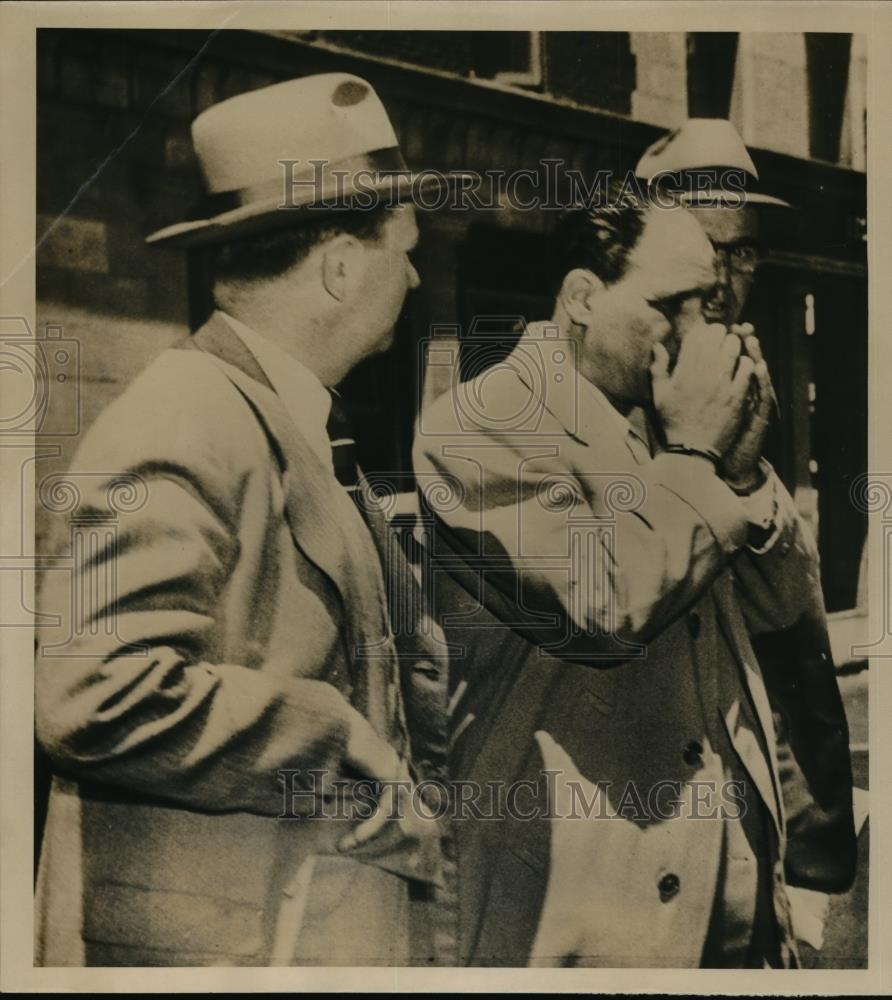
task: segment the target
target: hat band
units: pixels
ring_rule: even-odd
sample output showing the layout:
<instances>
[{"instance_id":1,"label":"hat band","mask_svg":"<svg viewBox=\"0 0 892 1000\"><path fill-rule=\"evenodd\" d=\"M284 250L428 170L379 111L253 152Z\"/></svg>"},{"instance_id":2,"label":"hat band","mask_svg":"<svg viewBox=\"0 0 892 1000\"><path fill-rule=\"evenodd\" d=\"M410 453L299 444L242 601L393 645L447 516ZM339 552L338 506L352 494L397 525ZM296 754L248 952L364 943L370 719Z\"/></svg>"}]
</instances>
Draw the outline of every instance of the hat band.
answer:
<instances>
[{"instance_id":1,"label":"hat band","mask_svg":"<svg viewBox=\"0 0 892 1000\"><path fill-rule=\"evenodd\" d=\"M744 201L751 194L759 194L759 181L757 176L743 166L704 166L673 170L662 170L647 179L648 189L657 188L668 194L678 195L687 200L695 200L699 197L710 197L723 196L734 202ZM726 185L722 183L722 175L733 175L737 183Z\"/></svg>"},{"instance_id":2,"label":"hat band","mask_svg":"<svg viewBox=\"0 0 892 1000\"><path fill-rule=\"evenodd\" d=\"M382 179L379 175L398 174L409 174L409 169L398 147L389 147L360 154L337 161L319 160L298 161L286 160L279 161L283 169L282 176L245 187L209 195L203 200L199 210L193 215L194 219L211 218L252 204L279 199L281 209L295 208L321 201L327 197L348 194L354 189L354 180L357 174L363 174L367 181L376 182Z\"/></svg>"}]
</instances>

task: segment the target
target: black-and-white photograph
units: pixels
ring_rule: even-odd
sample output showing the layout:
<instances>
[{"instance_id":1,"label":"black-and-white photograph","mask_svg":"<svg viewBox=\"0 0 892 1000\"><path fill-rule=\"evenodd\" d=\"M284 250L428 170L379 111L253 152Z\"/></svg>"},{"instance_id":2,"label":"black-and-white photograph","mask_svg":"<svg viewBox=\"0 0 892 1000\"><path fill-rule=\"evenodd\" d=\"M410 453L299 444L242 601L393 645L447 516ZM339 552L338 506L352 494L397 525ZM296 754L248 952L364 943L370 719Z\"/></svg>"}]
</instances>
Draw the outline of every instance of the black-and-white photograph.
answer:
<instances>
[{"instance_id":1,"label":"black-and-white photograph","mask_svg":"<svg viewBox=\"0 0 892 1000\"><path fill-rule=\"evenodd\" d=\"M868 618L868 516L883 509L868 465L868 41L865 32L754 31L484 30L452 30L43 27L36 30L36 211L33 320L3 314L1 380L33 376L33 392L4 392L0 448L33 432L33 504L22 514L35 596L7 625L33 624L33 965L38 968L326 967L733 970L868 969L869 829L868 683L890 640L877 640Z\"/></svg>"}]
</instances>

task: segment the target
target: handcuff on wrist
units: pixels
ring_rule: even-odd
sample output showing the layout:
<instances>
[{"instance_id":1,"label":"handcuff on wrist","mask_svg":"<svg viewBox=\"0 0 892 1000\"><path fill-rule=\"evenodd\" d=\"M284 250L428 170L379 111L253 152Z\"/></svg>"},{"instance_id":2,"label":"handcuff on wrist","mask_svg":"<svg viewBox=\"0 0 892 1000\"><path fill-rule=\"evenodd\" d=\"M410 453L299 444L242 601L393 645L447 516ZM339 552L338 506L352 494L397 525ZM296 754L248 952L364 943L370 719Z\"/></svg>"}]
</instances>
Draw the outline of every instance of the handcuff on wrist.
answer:
<instances>
[{"instance_id":1,"label":"handcuff on wrist","mask_svg":"<svg viewBox=\"0 0 892 1000\"><path fill-rule=\"evenodd\" d=\"M722 455L713 449L703 448L682 443L670 443L665 446L664 451L670 453L687 455L704 458L712 464L717 474L721 475Z\"/></svg>"},{"instance_id":2,"label":"handcuff on wrist","mask_svg":"<svg viewBox=\"0 0 892 1000\"><path fill-rule=\"evenodd\" d=\"M670 443L665 446L663 450L668 453L689 455L705 459L711 463L716 473L737 496L747 496L757 491L765 483L765 476L759 468L752 483L744 487L737 486L727 479L721 454L714 449L690 445L683 443Z\"/></svg>"}]
</instances>

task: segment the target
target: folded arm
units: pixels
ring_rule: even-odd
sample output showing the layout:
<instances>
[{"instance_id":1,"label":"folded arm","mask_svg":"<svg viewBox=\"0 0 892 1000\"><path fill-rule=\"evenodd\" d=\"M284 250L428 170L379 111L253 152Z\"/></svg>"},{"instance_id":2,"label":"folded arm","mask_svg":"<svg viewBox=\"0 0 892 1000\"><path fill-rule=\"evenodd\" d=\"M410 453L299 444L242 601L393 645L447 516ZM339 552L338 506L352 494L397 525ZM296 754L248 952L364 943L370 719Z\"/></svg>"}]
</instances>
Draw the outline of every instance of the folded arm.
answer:
<instances>
[{"instance_id":1,"label":"folded arm","mask_svg":"<svg viewBox=\"0 0 892 1000\"><path fill-rule=\"evenodd\" d=\"M119 515L114 534L97 528L98 545L74 553L74 569L47 571L41 610L61 616L61 627L43 630L36 668L36 722L38 737L57 767L77 777L179 801L195 808L280 814L283 800L278 769L339 768L346 754L377 761L387 770L393 752L373 734L368 724L333 685L293 674L312 674L312 670L263 669L263 663L224 662L219 652L231 630L249 630L248 621L226 620L225 601L231 581L255 571L243 552L239 508L246 493L265 489L252 473L225 501L181 468L146 465L132 469L146 481L147 500L139 510ZM93 480L79 513L101 513L108 481ZM272 566L262 569L270 574L268 595L277 592Z\"/></svg>"},{"instance_id":2,"label":"folded arm","mask_svg":"<svg viewBox=\"0 0 892 1000\"><path fill-rule=\"evenodd\" d=\"M505 592L510 587L510 603L531 615L556 614L565 633L572 634L569 648L621 653L623 644L650 642L700 596L745 542L747 523L745 510L739 499L716 475L709 462L694 456L666 454L647 464L609 474L592 459L592 474L566 469L552 449L489 435L475 442L467 438L448 444L442 438L421 439L415 465L421 473L440 475L453 490L458 483L463 503L440 514L448 531L479 568L479 572ZM624 492L634 500L615 502Z\"/></svg>"}]
</instances>

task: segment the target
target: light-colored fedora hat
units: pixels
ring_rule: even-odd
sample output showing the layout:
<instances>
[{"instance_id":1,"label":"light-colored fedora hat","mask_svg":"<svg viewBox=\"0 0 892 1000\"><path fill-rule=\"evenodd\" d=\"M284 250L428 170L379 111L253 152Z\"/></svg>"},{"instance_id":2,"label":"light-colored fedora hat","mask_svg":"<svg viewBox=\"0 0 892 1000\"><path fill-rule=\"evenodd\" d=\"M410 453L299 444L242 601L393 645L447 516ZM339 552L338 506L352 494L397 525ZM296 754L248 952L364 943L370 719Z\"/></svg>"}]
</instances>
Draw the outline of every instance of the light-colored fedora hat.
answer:
<instances>
[{"instance_id":1,"label":"light-colored fedora hat","mask_svg":"<svg viewBox=\"0 0 892 1000\"><path fill-rule=\"evenodd\" d=\"M147 237L146 243L185 246L228 241L276 226L298 224L328 211L371 207L384 201L395 203L422 196L427 189L455 182L463 174L428 171L413 175L404 163L388 113L370 84L358 77L339 72L298 78L238 95L208 108L192 122L193 146L203 173L208 195L196 217L164 228Z\"/></svg>"},{"instance_id":2,"label":"light-colored fedora hat","mask_svg":"<svg viewBox=\"0 0 892 1000\"><path fill-rule=\"evenodd\" d=\"M747 204L769 205L791 208L788 202L757 190L759 175L744 142L733 124L725 119L692 118L656 141L644 152L635 169L635 175L649 184L665 183L667 188L677 187L681 192L679 200L692 206L725 202L739 207L741 196ZM738 186L725 189L721 185L705 190L695 190L686 186L684 178L697 172L731 170L744 172L743 190Z\"/></svg>"}]
</instances>

